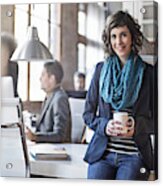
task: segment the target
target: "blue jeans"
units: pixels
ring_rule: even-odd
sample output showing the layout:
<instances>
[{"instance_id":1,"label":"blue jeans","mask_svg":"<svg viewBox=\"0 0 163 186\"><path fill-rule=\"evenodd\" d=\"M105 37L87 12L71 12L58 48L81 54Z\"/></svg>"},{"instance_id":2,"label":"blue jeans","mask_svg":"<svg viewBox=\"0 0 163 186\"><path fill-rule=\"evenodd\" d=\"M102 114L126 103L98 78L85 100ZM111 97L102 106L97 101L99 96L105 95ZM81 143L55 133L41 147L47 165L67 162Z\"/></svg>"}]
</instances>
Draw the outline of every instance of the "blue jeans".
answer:
<instances>
[{"instance_id":1,"label":"blue jeans","mask_svg":"<svg viewBox=\"0 0 163 186\"><path fill-rule=\"evenodd\" d=\"M108 152L102 159L94 163L89 165L88 170L88 179L93 179L112 180L147 180L148 175L148 171L145 169L142 161L140 156L138 155L126 155L112 152Z\"/></svg>"}]
</instances>

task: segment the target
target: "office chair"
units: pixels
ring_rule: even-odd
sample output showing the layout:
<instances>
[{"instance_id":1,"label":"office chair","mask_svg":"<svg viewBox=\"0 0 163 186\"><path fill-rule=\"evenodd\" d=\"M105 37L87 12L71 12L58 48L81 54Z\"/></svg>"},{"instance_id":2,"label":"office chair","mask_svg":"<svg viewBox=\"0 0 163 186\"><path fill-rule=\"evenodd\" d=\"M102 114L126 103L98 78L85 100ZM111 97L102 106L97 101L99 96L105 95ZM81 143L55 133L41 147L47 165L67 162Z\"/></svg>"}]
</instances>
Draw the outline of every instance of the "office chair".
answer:
<instances>
[{"instance_id":1,"label":"office chair","mask_svg":"<svg viewBox=\"0 0 163 186\"><path fill-rule=\"evenodd\" d=\"M71 134L71 139L72 143L81 143L83 132L83 131L85 127L84 121L83 120L82 115L84 111L85 99L73 98L69 98L69 102L70 106L71 114L72 127Z\"/></svg>"}]
</instances>

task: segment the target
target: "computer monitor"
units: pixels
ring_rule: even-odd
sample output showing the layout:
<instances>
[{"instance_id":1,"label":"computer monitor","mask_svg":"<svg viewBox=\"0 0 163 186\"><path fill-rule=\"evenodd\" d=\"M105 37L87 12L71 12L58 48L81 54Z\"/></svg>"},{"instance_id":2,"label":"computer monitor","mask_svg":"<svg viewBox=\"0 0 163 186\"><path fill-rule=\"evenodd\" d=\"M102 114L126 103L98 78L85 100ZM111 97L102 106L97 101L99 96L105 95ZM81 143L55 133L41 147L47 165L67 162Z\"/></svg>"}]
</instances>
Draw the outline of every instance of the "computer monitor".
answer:
<instances>
[{"instance_id":1,"label":"computer monitor","mask_svg":"<svg viewBox=\"0 0 163 186\"><path fill-rule=\"evenodd\" d=\"M1 96L2 100L4 98L14 98L14 91L13 84L13 80L11 76L3 76L5 77L1 77Z\"/></svg>"},{"instance_id":2,"label":"computer monitor","mask_svg":"<svg viewBox=\"0 0 163 186\"><path fill-rule=\"evenodd\" d=\"M19 121L18 111L19 103L19 98L14 97L14 94L13 81L12 77L8 76L3 76L5 77L1 77L1 125L9 125L14 123L18 123Z\"/></svg>"}]
</instances>

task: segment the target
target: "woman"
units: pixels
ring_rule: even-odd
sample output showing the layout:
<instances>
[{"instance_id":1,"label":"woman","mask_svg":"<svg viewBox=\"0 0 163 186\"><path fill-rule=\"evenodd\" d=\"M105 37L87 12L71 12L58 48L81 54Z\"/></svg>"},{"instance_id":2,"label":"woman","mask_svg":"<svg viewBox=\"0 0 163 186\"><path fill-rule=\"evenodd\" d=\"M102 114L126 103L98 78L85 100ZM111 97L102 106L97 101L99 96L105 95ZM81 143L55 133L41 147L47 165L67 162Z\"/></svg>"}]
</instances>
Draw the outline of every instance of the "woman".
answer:
<instances>
[{"instance_id":1,"label":"woman","mask_svg":"<svg viewBox=\"0 0 163 186\"><path fill-rule=\"evenodd\" d=\"M97 64L86 99L85 110L83 116L85 122L91 129L95 131L86 153L84 160L89 163L88 172L88 179L105 179L128 180L147 179L149 170L153 169L153 160L152 149L150 139L150 134L153 130L152 98L152 67L143 62L138 52L142 45L142 34L140 30L140 27L128 13L121 11L119 11L107 19L104 31L102 37L104 43L106 56L105 61ZM129 126L127 132L123 133L119 122L113 120L113 113L124 111L134 118L135 126L132 130L130 127L130 121L127 121L126 125Z\"/></svg>"}]
</instances>

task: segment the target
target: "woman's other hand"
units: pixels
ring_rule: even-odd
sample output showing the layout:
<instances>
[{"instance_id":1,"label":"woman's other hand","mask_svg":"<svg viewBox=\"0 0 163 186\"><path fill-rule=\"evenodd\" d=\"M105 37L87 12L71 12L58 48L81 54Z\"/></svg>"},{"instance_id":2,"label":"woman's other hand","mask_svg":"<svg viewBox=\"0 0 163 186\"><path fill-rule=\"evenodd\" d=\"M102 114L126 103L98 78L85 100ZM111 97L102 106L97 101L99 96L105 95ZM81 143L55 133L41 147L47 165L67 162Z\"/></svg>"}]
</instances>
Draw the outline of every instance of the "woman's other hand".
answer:
<instances>
[{"instance_id":1,"label":"woman's other hand","mask_svg":"<svg viewBox=\"0 0 163 186\"><path fill-rule=\"evenodd\" d=\"M130 121L126 123L126 127L129 129L127 131L126 129L124 133L124 128L120 122L112 120L109 120L109 121L106 127L106 131L105 131L108 136L115 136L128 137L132 137L134 133L134 128L130 128L131 124Z\"/></svg>"},{"instance_id":2,"label":"woman's other hand","mask_svg":"<svg viewBox=\"0 0 163 186\"><path fill-rule=\"evenodd\" d=\"M126 122L125 129L126 129L124 133L123 131L120 135L120 136L125 137L132 137L134 134L134 127L132 127L132 121L130 120Z\"/></svg>"},{"instance_id":3,"label":"woman's other hand","mask_svg":"<svg viewBox=\"0 0 163 186\"><path fill-rule=\"evenodd\" d=\"M121 123L117 121L111 120L110 119L106 127L106 134L109 136L119 136L120 135L122 130Z\"/></svg>"}]
</instances>

